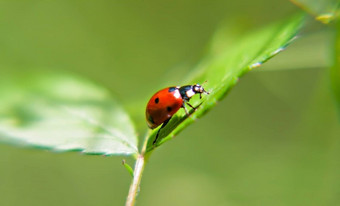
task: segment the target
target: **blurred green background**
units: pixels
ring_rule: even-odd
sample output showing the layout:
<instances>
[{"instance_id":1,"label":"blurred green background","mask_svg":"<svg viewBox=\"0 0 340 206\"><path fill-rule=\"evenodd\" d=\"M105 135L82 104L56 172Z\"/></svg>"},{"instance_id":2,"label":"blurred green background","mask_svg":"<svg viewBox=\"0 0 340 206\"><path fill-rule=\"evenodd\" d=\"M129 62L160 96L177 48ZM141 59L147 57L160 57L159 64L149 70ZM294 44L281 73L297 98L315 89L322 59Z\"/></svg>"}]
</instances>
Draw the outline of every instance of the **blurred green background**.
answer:
<instances>
[{"instance_id":1,"label":"blurred green background","mask_svg":"<svg viewBox=\"0 0 340 206\"><path fill-rule=\"evenodd\" d=\"M246 75L224 100L214 109L171 141L155 151L145 169L137 205L230 205L234 206L257 205L340 205L340 130L329 82L329 72L327 66L331 53L327 50L330 45L331 33L315 22L310 30L284 52L268 62L261 68ZM195 0L179 1L52 1L0 1L0 73L12 72L29 73L31 69L54 70L67 70L89 78L110 89L132 114L137 125L147 127L143 118L145 108L134 106L146 103L151 94L166 85L176 85L202 56L214 31L221 23L230 22L244 28L256 28L290 15L300 10L286 0L199 1ZM131 178L121 164L122 157L87 156L76 153L59 154L38 150L18 148L0 144L0 206L29 205L124 205ZM132 164L132 159L126 159Z\"/></svg>"}]
</instances>

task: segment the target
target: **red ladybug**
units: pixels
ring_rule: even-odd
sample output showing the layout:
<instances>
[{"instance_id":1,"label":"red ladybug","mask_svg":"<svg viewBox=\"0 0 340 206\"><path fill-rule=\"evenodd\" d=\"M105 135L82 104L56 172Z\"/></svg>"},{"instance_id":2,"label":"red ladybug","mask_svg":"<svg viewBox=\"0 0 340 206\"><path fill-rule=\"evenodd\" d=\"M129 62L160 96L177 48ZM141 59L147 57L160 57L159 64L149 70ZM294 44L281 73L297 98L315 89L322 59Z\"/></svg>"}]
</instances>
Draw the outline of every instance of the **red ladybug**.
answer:
<instances>
[{"instance_id":1,"label":"red ladybug","mask_svg":"<svg viewBox=\"0 0 340 206\"><path fill-rule=\"evenodd\" d=\"M208 94L201 85L197 84L194 85L190 85L164 88L153 95L149 101L146 108L146 118L149 128L153 129L157 127L162 124L161 128L157 132L155 140L154 139L153 144L155 144L157 140L160 130L168 123L171 118L180 108L184 109L187 115L189 114L185 106L185 103L195 110L197 109L187 102L196 94L200 94L200 99L203 92L204 93Z\"/></svg>"}]
</instances>

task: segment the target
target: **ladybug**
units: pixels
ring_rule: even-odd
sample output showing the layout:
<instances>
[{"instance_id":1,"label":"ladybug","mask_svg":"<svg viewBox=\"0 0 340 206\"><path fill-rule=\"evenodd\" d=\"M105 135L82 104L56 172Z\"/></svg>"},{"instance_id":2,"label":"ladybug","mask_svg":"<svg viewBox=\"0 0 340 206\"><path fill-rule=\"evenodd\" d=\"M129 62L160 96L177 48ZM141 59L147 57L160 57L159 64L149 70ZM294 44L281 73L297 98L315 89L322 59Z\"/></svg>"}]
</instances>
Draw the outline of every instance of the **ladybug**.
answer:
<instances>
[{"instance_id":1,"label":"ladybug","mask_svg":"<svg viewBox=\"0 0 340 206\"><path fill-rule=\"evenodd\" d=\"M185 111L186 115L190 115L189 114L185 106L185 103L190 107L195 110L197 109L188 102L195 94L199 94L201 99L202 93L209 94L200 84L194 84L196 85L191 85L168 87L161 90L154 94L149 101L146 108L146 120L149 128L154 129L162 124L161 128L157 132L155 140L154 139L153 144L155 144L158 138L159 133L162 128L164 128L174 114L182 107Z\"/></svg>"}]
</instances>

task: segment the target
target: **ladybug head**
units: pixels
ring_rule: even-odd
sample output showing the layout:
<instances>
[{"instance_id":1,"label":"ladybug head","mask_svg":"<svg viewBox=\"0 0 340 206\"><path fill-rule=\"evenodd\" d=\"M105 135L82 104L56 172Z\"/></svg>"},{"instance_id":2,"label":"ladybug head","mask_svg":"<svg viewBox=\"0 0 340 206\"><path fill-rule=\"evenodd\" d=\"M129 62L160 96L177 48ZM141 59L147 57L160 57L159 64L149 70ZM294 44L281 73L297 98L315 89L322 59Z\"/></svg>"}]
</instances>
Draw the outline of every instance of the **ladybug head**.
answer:
<instances>
[{"instance_id":1,"label":"ladybug head","mask_svg":"<svg viewBox=\"0 0 340 206\"><path fill-rule=\"evenodd\" d=\"M199 93L200 94L200 98L201 98L201 94L204 93L209 94L209 92L205 91L205 90L201 85L197 84L196 84L192 86L192 88L195 93Z\"/></svg>"}]
</instances>

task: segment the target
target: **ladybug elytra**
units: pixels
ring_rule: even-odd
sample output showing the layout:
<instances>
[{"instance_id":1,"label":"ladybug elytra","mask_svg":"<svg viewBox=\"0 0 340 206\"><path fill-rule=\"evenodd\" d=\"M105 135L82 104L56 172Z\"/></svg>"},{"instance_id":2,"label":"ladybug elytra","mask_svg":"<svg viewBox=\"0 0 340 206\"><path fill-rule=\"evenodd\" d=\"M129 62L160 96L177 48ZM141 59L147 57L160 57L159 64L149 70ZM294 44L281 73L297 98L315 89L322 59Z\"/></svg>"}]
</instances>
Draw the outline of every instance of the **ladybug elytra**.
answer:
<instances>
[{"instance_id":1,"label":"ladybug elytra","mask_svg":"<svg viewBox=\"0 0 340 206\"><path fill-rule=\"evenodd\" d=\"M189 85L164 88L153 95L149 101L146 108L146 120L149 128L154 129L162 124L161 128L157 132L155 140L154 139L153 144L155 144L157 140L159 133L162 128L166 126L166 125L174 114L182 107L185 111L186 115L190 115L189 114L185 106L185 103L190 107L195 110L197 109L188 102L195 94L199 94L201 99L202 93L209 94L200 84L196 84L194 85Z\"/></svg>"}]
</instances>

